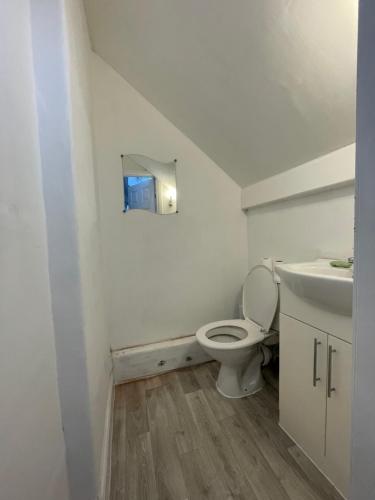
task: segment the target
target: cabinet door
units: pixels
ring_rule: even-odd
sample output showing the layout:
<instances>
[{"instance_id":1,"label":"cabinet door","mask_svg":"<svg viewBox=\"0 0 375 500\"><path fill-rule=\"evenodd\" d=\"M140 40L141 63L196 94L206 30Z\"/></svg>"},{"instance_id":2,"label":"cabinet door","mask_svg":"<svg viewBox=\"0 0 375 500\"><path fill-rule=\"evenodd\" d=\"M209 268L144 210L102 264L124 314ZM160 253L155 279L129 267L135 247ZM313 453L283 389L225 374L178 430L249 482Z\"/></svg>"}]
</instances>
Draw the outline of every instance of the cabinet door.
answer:
<instances>
[{"instance_id":1,"label":"cabinet door","mask_svg":"<svg viewBox=\"0 0 375 500\"><path fill-rule=\"evenodd\" d=\"M326 470L328 476L345 497L349 492L350 466L351 389L352 371L352 345L345 342L334 337L328 336L328 362L327 407L326 450Z\"/></svg>"},{"instance_id":2,"label":"cabinet door","mask_svg":"<svg viewBox=\"0 0 375 500\"><path fill-rule=\"evenodd\" d=\"M327 334L285 315L281 314L280 319L280 425L298 444L313 461L319 466L324 464L326 412L327 341Z\"/></svg>"}]
</instances>

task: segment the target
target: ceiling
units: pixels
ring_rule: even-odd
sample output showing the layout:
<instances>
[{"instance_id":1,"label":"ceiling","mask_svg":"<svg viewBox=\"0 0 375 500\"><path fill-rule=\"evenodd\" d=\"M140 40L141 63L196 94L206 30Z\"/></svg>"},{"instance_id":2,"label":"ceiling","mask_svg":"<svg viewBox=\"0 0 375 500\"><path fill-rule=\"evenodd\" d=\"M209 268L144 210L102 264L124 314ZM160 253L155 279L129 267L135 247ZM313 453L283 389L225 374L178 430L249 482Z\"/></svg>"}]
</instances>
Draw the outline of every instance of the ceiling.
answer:
<instances>
[{"instance_id":1,"label":"ceiling","mask_svg":"<svg viewBox=\"0 0 375 500\"><path fill-rule=\"evenodd\" d=\"M161 112L193 141L241 186L248 185L303 163L353 142L355 138L355 96L357 17L358 0L104 0L85 0L93 49Z\"/></svg>"}]
</instances>

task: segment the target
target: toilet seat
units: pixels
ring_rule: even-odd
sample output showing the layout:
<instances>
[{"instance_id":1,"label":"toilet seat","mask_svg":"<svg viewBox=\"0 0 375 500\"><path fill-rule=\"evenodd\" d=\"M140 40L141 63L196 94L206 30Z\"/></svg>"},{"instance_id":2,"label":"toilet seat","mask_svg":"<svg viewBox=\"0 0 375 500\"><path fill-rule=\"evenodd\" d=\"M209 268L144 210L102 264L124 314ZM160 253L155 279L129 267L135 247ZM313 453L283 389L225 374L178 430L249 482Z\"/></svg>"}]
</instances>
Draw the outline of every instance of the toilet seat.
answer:
<instances>
[{"instance_id":1,"label":"toilet seat","mask_svg":"<svg viewBox=\"0 0 375 500\"><path fill-rule=\"evenodd\" d=\"M196 333L197 341L203 346L209 348L214 348L220 350L233 350L251 346L263 341L265 336L265 335L260 326L248 319L243 320L237 319L233 319L231 320L225 320L209 323L200 328ZM229 329L229 333L226 332L220 333L219 330L215 336L215 329L223 329L225 328ZM226 341L220 341L219 338L222 334ZM217 339L215 340L210 338L211 333ZM228 339L229 336L233 337L233 342ZM236 329L242 331L236 334Z\"/></svg>"},{"instance_id":2,"label":"toilet seat","mask_svg":"<svg viewBox=\"0 0 375 500\"><path fill-rule=\"evenodd\" d=\"M197 331L196 336L198 341L203 347L212 348L219 350L235 350L254 345L263 341L270 328L277 309L278 297L278 289L271 271L263 265L258 265L251 269L244 282L242 297L243 311L245 318L244 320L238 319L226 320L214 322L204 325Z\"/></svg>"},{"instance_id":3,"label":"toilet seat","mask_svg":"<svg viewBox=\"0 0 375 500\"><path fill-rule=\"evenodd\" d=\"M266 332L268 332L272 324L277 309L278 299L278 287L274 279L273 272L263 265L257 265L251 269L245 280L243 287L242 299L243 311L244 317L258 325Z\"/></svg>"}]
</instances>

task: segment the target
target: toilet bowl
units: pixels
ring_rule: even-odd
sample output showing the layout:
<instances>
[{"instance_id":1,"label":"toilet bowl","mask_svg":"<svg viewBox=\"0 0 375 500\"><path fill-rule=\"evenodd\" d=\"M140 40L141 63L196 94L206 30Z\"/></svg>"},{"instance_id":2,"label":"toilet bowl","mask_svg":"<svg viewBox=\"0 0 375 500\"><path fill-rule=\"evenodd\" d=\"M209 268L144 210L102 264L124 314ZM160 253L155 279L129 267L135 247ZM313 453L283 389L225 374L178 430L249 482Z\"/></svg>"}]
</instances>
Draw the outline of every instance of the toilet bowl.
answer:
<instances>
[{"instance_id":1,"label":"toilet bowl","mask_svg":"<svg viewBox=\"0 0 375 500\"><path fill-rule=\"evenodd\" d=\"M266 347L262 345L263 340L270 335L270 329L277 310L278 300L278 286L274 279L273 272L261 264L253 268L246 277L243 288L242 299L243 312L245 319L224 320L210 323L200 328L196 333L197 341L210 356L221 363L220 369L216 385L219 392L224 396L230 398L240 398L248 396L262 389L264 382L261 372L261 366L267 356Z\"/></svg>"}]
</instances>

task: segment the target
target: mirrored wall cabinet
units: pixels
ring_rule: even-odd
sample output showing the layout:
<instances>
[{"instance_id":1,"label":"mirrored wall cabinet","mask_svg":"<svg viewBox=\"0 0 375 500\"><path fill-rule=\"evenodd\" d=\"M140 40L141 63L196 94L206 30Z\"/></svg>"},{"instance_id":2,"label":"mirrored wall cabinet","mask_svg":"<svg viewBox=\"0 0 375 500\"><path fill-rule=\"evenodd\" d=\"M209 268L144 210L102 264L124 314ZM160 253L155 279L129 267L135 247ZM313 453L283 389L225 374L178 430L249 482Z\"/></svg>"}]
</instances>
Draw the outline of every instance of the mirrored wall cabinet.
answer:
<instances>
[{"instance_id":1,"label":"mirrored wall cabinet","mask_svg":"<svg viewBox=\"0 0 375 500\"><path fill-rule=\"evenodd\" d=\"M163 163L145 156L136 154L131 154L127 155L121 155L123 175L124 212L135 209L148 211L156 214L165 215L178 213L177 204L176 166L177 160L167 163Z\"/></svg>"}]
</instances>

